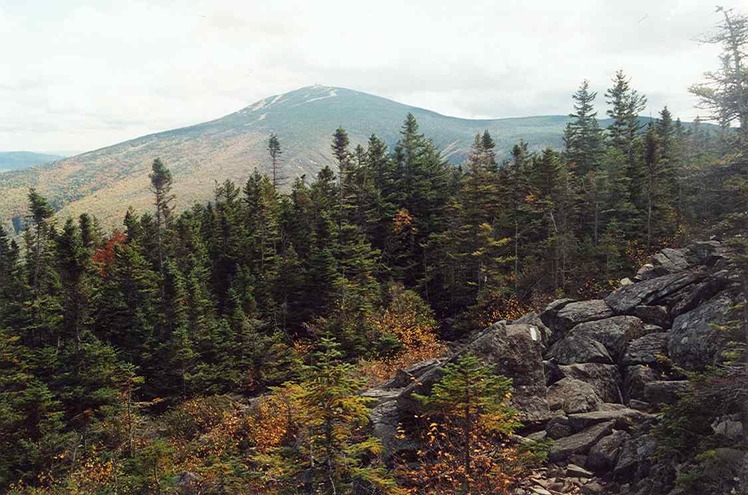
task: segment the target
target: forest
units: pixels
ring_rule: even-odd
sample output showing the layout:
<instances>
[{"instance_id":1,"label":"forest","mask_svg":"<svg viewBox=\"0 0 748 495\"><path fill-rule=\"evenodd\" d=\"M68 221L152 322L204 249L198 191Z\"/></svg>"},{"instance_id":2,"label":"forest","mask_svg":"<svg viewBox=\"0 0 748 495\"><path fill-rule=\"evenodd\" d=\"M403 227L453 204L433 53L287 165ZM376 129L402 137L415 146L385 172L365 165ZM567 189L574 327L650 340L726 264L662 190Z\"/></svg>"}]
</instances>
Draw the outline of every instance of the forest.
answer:
<instances>
[{"instance_id":1,"label":"forest","mask_svg":"<svg viewBox=\"0 0 748 495\"><path fill-rule=\"evenodd\" d=\"M543 461L542 447L524 449L504 442L519 425L509 404L511 380L493 375L470 355L451 365L430 396L420 398L427 413L417 427L425 445L419 462L397 459L384 463L382 445L369 433L368 400L358 392L391 377L399 368L444 354L451 343L498 320L512 320L559 297L593 298L611 291L659 249L713 236L726 241L745 231L748 192L736 169L745 164L748 86L743 63L730 58L728 39L724 67L692 90L715 113L721 126L682 122L665 107L652 119L641 117L648 101L619 70L604 95L596 95L585 80L573 95L563 149L530 152L525 142L515 144L509 160L497 162L495 141L487 131L476 136L467 162L456 168L442 158L412 115L406 116L393 150L373 134L365 146L351 144L344 129L331 130L330 152L337 167L323 167L315 177L283 177L283 136L268 136L269 177L249 168L246 184L217 183L212 202L185 206L170 192L174 181L167 164L154 156L150 180L154 208L148 212L123 211L122 228L109 232L98 226L95 211L76 218L58 218L47 200L32 189L28 195L28 228L20 238L0 229L0 491L21 494L171 494L191 476L201 479L201 493L507 493L529 467ZM604 100L612 125L601 129L594 106ZM742 77L735 96L718 84L719 78Z\"/></svg>"}]
</instances>

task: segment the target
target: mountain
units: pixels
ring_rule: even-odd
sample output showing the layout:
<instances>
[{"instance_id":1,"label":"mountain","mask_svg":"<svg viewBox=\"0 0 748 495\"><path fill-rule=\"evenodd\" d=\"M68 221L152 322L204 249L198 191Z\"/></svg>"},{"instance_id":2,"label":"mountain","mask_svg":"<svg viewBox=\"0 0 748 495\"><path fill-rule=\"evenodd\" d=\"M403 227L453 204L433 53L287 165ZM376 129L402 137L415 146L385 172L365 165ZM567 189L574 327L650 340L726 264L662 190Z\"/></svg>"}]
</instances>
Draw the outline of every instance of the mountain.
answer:
<instances>
[{"instance_id":1,"label":"mountain","mask_svg":"<svg viewBox=\"0 0 748 495\"><path fill-rule=\"evenodd\" d=\"M544 116L487 120L473 120L450 117L361 92L335 87L311 86L261 100L239 111L215 120L188 127L152 134L34 168L0 174L0 219L5 222L12 220L17 230L21 225L29 187L35 187L65 216L73 216L85 211L95 212L105 226L118 225L127 206L143 209L151 206L148 175L153 158L160 157L173 172L178 203L182 207L211 198L216 183L230 178L242 183L255 168L268 172L267 141L270 132L277 133L283 149L283 175L290 178L304 174L312 175L325 164L331 164L330 138L336 128L342 125L348 132L353 144L364 143L373 132L392 146L397 140L401 124L408 111L416 116L423 132L434 141L445 157L457 164L463 160L476 133L488 129L495 138L500 156L505 155L519 139L525 139L533 149L549 146L556 148L561 146L563 129L568 119L564 116Z\"/></svg>"},{"instance_id":2,"label":"mountain","mask_svg":"<svg viewBox=\"0 0 748 495\"><path fill-rule=\"evenodd\" d=\"M13 151L11 152L0 152L0 172L29 168L33 166L53 162L64 158L63 156L23 151Z\"/></svg>"}]
</instances>

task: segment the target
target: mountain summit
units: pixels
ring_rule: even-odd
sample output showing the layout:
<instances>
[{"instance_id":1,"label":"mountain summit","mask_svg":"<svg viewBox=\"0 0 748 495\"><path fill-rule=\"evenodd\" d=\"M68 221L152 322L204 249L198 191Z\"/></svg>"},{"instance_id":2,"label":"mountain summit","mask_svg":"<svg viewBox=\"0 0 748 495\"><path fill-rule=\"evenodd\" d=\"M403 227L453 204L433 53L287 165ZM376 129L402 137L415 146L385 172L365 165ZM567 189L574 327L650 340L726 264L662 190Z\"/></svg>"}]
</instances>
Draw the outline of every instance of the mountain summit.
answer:
<instances>
[{"instance_id":1,"label":"mountain summit","mask_svg":"<svg viewBox=\"0 0 748 495\"><path fill-rule=\"evenodd\" d=\"M488 128L495 138L500 156L521 138L535 148L543 146L559 147L567 116L549 116L488 120L475 120L455 118L350 89L315 85L263 99L236 112L215 120L183 128L152 134L27 170L14 171L0 175L0 217L5 222L13 219L17 228L24 212L28 187L34 187L66 216L95 210L105 225L117 225L122 208L131 205L138 209L150 208L151 199L148 189L148 175L153 158L160 157L175 175L175 192L181 207L211 198L216 182L231 179L243 182L254 168L268 172L267 140L270 133L277 133L283 149L282 162L284 176L289 177L313 174L326 164L331 164L330 142L333 131L341 126L347 130L353 144L364 143L373 132L392 146L397 140L400 127L407 113L413 113L421 126L421 131L431 138L446 158L455 163L463 160L475 134Z\"/></svg>"}]
</instances>

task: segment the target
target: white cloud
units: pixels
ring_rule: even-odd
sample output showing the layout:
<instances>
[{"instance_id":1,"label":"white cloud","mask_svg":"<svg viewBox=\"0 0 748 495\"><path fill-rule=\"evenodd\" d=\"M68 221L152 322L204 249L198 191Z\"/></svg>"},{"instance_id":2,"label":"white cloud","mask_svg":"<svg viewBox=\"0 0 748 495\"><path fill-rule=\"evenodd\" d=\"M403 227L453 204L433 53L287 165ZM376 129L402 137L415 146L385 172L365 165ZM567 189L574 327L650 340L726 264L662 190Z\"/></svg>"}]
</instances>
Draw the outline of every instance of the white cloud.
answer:
<instances>
[{"instance_id":1,"label":"white cloud","mask_svg":"<svg viewBox=\"0 0 748 495\"><path fill-rule=\"evenodd\" d=\"M602 96L612 74L620 67L633 77L635 88L649 96L653 114L666 104L679 116L690 120L696 113L686 88L716 64L717 48L692 41L718 21L712 7L700 0L628 1L579 0L574 2L532 1L383 0L379 2L277 0L236 2L228 0L132 1L34 1L6 0L0 8L0 43L5 48L0 76L0 149L92 149L140 135L217 118L265 97L315 83L349 87L461 117L500 117L569 112L569 96L586 77L600 94L601 114L604 109ZM721 2L738 7L742 0Z\"/></svg>"}]
</instances>

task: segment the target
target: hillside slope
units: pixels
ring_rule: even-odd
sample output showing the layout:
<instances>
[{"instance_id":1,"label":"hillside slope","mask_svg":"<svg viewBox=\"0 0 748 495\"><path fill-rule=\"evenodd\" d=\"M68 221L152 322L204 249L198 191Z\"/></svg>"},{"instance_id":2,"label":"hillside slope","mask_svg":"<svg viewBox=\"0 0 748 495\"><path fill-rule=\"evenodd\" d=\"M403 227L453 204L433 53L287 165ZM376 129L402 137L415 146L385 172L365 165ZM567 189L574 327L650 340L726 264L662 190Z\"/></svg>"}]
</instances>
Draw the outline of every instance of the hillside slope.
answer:
<instances>
[{"instance_id":1,"label":"hillside slope","mask_svg":"<svg viewBox=\"0 0 748 495\"><path fill-rule=\"evenodd\" d=\"M314 173L325 164L331 163L329 143L331 134L339 125L347 129L353 144L364 143L373 132L391 145L396 142L402 121L409 111L416 116L424 132L451 162L458 163L463 160L475 134L487 128L496 139L499 156L505 156L518 139L524 139L535 149L546 146L561 147L563 129L567 120L566 116L544 116L489 120L473 120L450 117L361 92L325 86L312 86L264 99L239 111L215 120L192 126L149 135L31 169L0 174L0 221L19 227L25 211L26 195L29 187L36 187L65 216L94 211L105 226L118 225L121 213L128 205L141 209L149 207L148 172L153 158L160 157L174 173L178 206L185 207L196 201L204 201L210 198L216 182L231 179L242 182L256 168L267 171L268 164L266 142L271 131L277 133L283 148L283 175L289 178Z\"/></svg>"}]
</instances>

